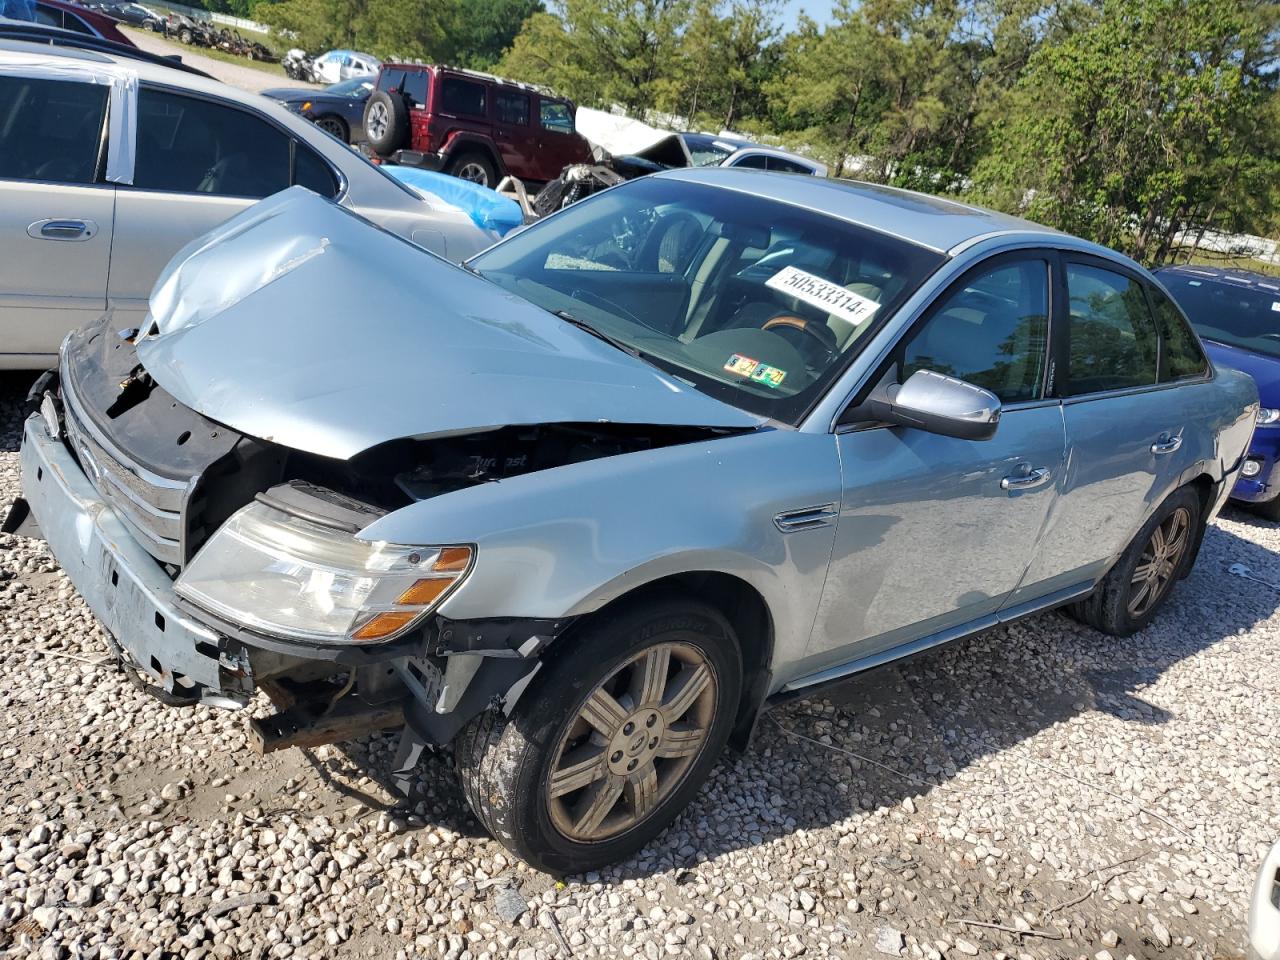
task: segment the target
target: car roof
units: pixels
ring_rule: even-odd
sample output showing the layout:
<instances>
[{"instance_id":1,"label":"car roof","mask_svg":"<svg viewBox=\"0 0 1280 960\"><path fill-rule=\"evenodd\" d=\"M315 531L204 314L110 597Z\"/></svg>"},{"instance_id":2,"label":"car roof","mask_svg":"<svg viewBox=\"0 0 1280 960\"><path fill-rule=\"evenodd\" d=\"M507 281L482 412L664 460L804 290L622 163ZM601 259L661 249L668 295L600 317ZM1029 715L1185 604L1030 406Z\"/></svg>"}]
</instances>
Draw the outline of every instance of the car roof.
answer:
<instances>
[{"instance_id":1,"label":"car roof","mask_svg":"<svg viewBox=\"0 0 1280 960\"><path fill-rule=\"evenodd\" d=\"M1168 265L1157 268L1154 272L1159 276L1172 274L1229 283L1234 286L1268 291L1273 294L1280 289L1280 277L1234 267L1217 267L1202 265Z\"/></svg>"},{"instance_id":2,"label":"car roof","mask_svg":"<svg viewBox=\"0 0 1280 960\"><path fill-rule=\"evenodd\" d=\"M6 54L18 54L23 59L35 57L45 60L52 56L78 62L89 67L100 66L103 77L108 77L121 68L134 72L139 80L179 87L198 92L204 92L225 100L235 101L260 107L265 98L227 85L203 73L179 64L164 64L132 55L100 49L87 50L54 44L31 43L19 40L0 39L0 61L7 59Z\"/></svg>"},{"instance_id":3,"label":"car roof","mask_svg":"<svg viewBox=\"0 0 1280 960\"><path fill-rule=\"evenodd\" d=\"M1014 233L1042 235L1053 246L1071 238L1073 246L1083 246L1115 258L1115 252L1076 239L1050 228L1027 220L948 199L897 188L851 180L808 177L722 167L681 169L662 172L659 176L690 181L763 196L878 230L944 253L991 235Z\"/></svg>"}]
</instances>

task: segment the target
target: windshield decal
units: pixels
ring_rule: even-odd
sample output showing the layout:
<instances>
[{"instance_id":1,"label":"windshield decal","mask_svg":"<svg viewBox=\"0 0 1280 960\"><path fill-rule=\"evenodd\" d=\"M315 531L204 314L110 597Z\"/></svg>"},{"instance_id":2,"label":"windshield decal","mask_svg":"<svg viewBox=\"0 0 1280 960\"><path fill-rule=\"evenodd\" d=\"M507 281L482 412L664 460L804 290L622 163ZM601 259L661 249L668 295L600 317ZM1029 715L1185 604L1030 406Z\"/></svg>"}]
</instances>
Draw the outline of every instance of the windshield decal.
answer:
<instances>
[{"instance_id":1,"label":"windshield decal","mask_svg":"<svg viewBox=\"0 0 1280 960\"><path fill-rule=\"evenodd\" d=\"M773 388L780 387L786 376L786 371L738 354L733 354L725 364L723 368L727 371Z\"/></svg>"},{"instance_id":2,"label":"windshield decal","mask_svg":"<svg viewBox=\"0 0 1280 960\"><path fill-rule=\"evenodd\" d=\"M1275 312L1280 312L1280 301L1272 301L1271 306L1271 310Z\"/></svg>"},{"instance_id":3,"label":"windshield decal","mask_svg":"<svg viewBox=\"0 0 1280 960\"><path fill-rule=\"evenodd\" d=\"M880 306L876 301L846 289L841 286L792 266L787 266L766 281L766 286L795 297L800 300L856 325L860 324L870 319Z\"/></svg>"}]
</instances>

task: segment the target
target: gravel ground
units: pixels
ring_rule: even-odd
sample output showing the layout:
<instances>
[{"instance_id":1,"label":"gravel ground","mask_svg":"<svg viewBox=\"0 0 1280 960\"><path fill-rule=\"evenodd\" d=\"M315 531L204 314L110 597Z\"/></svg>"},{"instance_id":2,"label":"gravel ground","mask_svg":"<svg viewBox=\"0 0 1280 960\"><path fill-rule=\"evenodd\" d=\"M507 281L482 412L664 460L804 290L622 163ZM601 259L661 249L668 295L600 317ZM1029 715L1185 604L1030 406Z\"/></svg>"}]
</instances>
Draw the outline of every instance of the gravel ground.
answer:
<instances>
[{"instance_id":1,"label":"gravel ground","mask_svg":"<svg viewBox=\"0 0 1280 960\"><path fill-rule=\"evenodd\" d=\"M1280 835L1278 589L1227 574L1235 561L1280 584L1280 530L1230 511L1210 529L1198 565L1153 627L1129 641L1110 640L1054 613L986 634L770 714L746 756L725 758L695 803L660 840L617 869L558 882L512 861L470 818L443 756L426 760L414 806L399 806L381 782L395 741L391 736L259 759L247 753L244 716L210 709L167 710L136 691L109 664L102 632L40 542L0 536L0 709L6 724L0 755L0 954L46 958L373 957L399 958L768 957L1239 957L1251 875L1266 846ZM18 401L29 378L0 375L0 512L17 493Z\"/></svg>"},{"instance_id":2,"label":"gravel ground","mask_svg":"<svg viewBox=\"0 0 1280 960\"><path fill-rule=\"evenodd\" d=\"M292 80L286 76L213 58L199 53L199 48L185 45L168 40L148 31L122 27L130 38L141 50L165 56L177 54L182 58L182 62L205 72L224 83L253 93L272 88L291 87L320 89L320 85Z\"/></svg>"}]
</instances>

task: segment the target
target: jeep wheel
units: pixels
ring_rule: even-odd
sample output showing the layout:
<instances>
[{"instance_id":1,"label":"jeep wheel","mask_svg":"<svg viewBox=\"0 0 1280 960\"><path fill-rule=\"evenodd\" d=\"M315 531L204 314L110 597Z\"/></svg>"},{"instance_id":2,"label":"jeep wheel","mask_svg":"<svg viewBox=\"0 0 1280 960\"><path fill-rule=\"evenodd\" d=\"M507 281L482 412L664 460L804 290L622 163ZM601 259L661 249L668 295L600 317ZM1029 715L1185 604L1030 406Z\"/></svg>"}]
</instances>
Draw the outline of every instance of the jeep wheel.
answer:
<instances>
[{"instance_id":1,"label":"jeep wheel","mask_svg":"<svg viewBox=\"0 0 1280 960\"><path fill-rule=\"evenodd\" d=\"M382 90L375 90L369 99L365 109L363 124L370 147L378 154L388 156L404 146L409 134L409 119L407 106L403 96Z\"/></svg>"},{"instance_id":2,"label":"jeep wheel","mask_svg":"<svg viewBox=\"0 0 1280 960\"><path fill-rule=\"evenodd\" d=\"M451 161L447 172L456 177L490 188L496 184L496 173L492 162L485 154L475 151L469 151L460 154Z\"/></svg>"},{"instance_id":3,"label":"jeep wheel","mask_svg":"<svg viewBox=\"0 0 1280 960\"><path fill-rule=\"evenodd\" d=\"M1126 637L1147 626L1168 597L1176 581L1184 575L1193 560L1203 521L1200 497L1193 490L1184 486L1169 496L1149 519L1093 594L1067 608L1073 617L1107 634Z\"/></svg>"},{"instance_id":4,"label":"jeep wheel","mask_svg":"<svg viewBox=\"0 0 1280 960\"><path fill-rule=\"evenodd\" d=\"M511 851L536 868L560 874L585 872L627 857L659 834L692 799L721 753L736 714L741 684L741 661L737 641L728 622L714 609L691 600L669 600L630 607L601 617L564 645L539 673L508 718L497 710L488 711L465 727L455 744L456 765L469 803L483 825Z\"/></svg>"}]
</instances>

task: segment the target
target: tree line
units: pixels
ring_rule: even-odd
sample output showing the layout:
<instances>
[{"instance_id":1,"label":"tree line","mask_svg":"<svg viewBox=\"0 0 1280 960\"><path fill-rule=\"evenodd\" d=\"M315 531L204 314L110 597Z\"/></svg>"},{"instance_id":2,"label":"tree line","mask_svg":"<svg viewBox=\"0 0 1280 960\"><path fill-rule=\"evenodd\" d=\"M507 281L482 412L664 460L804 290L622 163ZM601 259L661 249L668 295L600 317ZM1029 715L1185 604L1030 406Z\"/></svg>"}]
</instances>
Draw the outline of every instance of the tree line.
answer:
<instances>
[{"instance_id":1,"label":"tree line","mask_svg":"<svg viewBox=\"0 0 1280 960\"><path fill-rule=\"evenodd\" d=\"M262 0L254 16L294 31L309 49L351 45L385 56L411 57L477 67L550 87L584 105L615 110L662 125L715 131L728 128L789 145L826 161L836 175L950 194L1022 215L1127 251L1144 262L1165 261L1188 229L1275 235L1280 229L1280 3L1273 0L839 0L826 24L802 15L793 32L781 30L779 0L556 0L550 8L535 0Z\"/></svg>"}]
</instances>

